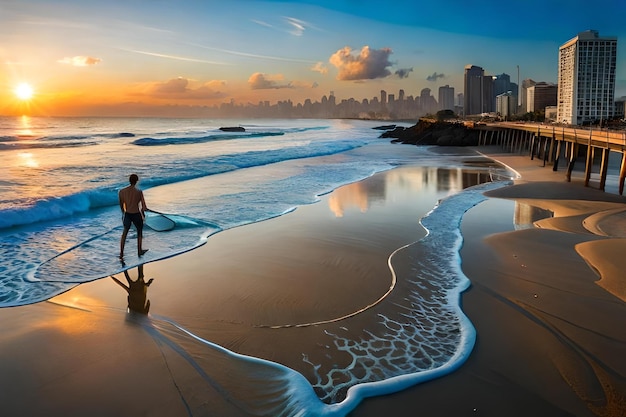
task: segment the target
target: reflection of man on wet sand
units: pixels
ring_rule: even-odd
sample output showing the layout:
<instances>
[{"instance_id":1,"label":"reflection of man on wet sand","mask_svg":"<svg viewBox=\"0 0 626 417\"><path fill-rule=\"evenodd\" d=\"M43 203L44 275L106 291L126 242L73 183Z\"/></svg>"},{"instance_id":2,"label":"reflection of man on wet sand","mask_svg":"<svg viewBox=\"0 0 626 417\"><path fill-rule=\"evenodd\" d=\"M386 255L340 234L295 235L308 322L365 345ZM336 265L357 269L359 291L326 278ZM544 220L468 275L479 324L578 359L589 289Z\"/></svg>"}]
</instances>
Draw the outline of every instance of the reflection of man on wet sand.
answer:
<instances>
[{"instance_id":1,"label":"reflection of man on wet sand","mask_svg":"<svg viewBox=\"0 0 626 417\"><path fill-rule=\"evenodd\" d=\"M126 285L116 278L117 277L111 276L111 277L115 282L126 290L128 294L128 309L133 312L144 314L148 314L150 306L150 302L147 298L147 290L153 281L152 277L147 283L144 280L143 265L138 265L138 277L136 281L131 280L128 271L123 271L128 285Z\"/></svg>"}]
</instances>

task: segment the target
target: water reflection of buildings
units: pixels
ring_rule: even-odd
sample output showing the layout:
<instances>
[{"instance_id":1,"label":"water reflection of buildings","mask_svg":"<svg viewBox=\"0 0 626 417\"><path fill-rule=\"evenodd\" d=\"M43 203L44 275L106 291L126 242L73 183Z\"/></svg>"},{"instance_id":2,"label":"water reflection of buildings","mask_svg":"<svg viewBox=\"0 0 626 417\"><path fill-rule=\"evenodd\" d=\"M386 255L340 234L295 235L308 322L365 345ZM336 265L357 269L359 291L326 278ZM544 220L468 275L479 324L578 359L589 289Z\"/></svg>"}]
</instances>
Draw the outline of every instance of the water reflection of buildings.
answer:
<instances>
[{"instance_id":1,"label":"water reflection of buildings","mask_svg":"<svg viewBox=\"0 0 626 417\"><path fill-rule=\"evenodd\" d=\"M371 177L368 181L363 181L347 185L334 191L329 198L329 207L336 217L342 217L347 209L354 207L358 208L363 213L367 212L372 202L385 200L386 191L386 181L385 176Z\"/></svg>"},{"instance_id":2,"label":"water reflection of buildings","mask_svg":"<svg viewBox=\"0 0 626 417\"><path fill-rule=\"evenodd\" d=\"M534 228L534 222L539 220L553 217L553 211L547 210L534 206L516 201L515 203L514 216L514 225L516 229L523 229Z\"/></svg>"},{"instance_id":3,"label":"water reflection of buildings","mask_svg":"<svg viewBox=\"0 0 626 417\"><path fill-rule=\"evenodd\" d=\"M403 189L418 191L433 188L439 192L455 193L472 186L490 181L490 172L484 168L452 168L430 167L407 167L405 168L398 168L381 175L372 177L367 180L347 185L336 190L329 196L329 207L336 217L342 217L349 208L356 208L363 212L367 212L372 203L385 200L390 189Z\"/></svg>"},{"instance_id":4,"label":"water reflection of buildings","mask_svg":"<svg viewBox=\"0 0 626 417\"><path fill-rule=\"evenodd\" d=\"M128 303L128 311L131 312L143 314L148 314L150 307L150 302L147 298L147 290L154 280L150 279L147 283L144 279L143 264L137 267L137 279L133 281L130 277L128 271L123 271L127 284L125 284L112 275L111 278L119 285L126 290L128 295L127 299Z\"/></svg>"},{"instance_id":5,"label":"water reflection of buildings","mask_svg":"<svg viewBox=\"0 0 626 417\"><path fill-rule=\"evenodd\" d=\"M466 168L449 169L437 168L435 175L437 179L437 187L439 191L449 190L453 192L457 192L469 187L484 183L490 181L490 173L482 169L464 169Z\"/></svg>"}]
</instances>

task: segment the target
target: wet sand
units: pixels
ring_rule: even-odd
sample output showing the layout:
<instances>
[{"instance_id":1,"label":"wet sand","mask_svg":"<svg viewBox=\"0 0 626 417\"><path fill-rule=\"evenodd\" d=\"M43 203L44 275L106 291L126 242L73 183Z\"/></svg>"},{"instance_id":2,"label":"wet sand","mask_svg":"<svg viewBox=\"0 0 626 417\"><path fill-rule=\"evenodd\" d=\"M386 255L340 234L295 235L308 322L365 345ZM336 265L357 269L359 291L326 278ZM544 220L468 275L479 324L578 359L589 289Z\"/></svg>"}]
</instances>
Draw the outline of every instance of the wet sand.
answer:
<instances>
[{"instance_id":1,"label":"wet sand","mask_svg":"<svg viewBox=\"0 0 626 417\"><path fill-rule=\"evenodd\" d=\"M398 416L626 416L626 307L624 293L626 262L622 212L626 198L584 187L579 177L567 184L563 171L554 172L539 161L500 152L496 147L479 150L517 170L522 176L514 186L488 193L491 199L508 199L553 211L555 217L537 221L535 228L485 235L487 221L479 208L470 210L463 222L464 247L461 252L464 271L473 284L463 297L463 308L477 329L477 343L468 361L455 373L390 396L366 400L351 416L378 416L384 414ZM597 229L610 230L600 234Z\"/></svg>"},{"instance_id":2,"label":"wet sand","mask_svg":"<svg viewBox=\"0 0 626 417\"><path fill-rule=\"evenodd\" d=\"M127 293L110 278L80 286L43 304L0 310L0 378L3 415L53 416L108 415L125 416L248 415L259 410L273 416L273 406L267 400L262 411L252 404L285 388L266 385L279 370L257 364L243 364L233 369L226 354L199 344L164 320L169 317L202 338L239 353L252 355L287 365L307 376L312 368L302 357L302 352L310 352L312 363L324 362L326 340L318 322L338 332L343 323L333 321L373 304L389 289L391 278L386 262L391 251L424 235L411 210L404 206L377 215L371 207L367 222L343 212L341 201L361 205L359 189L370 181L352 185L353 195L334 198L346 188L324 197L322 202L272 220L219 233L202 248L168 260L144 266L145 280L154 279L143 295L150 303L151 324L141 315L127 315ZM535 228L494 233L481 204L467 213L463 222L462 268L473 284L462 297L463 309L477 329L477 342L467 362L453 374L386 396L364 400L350 416L477 416L626 415L626 305L624 301L624 271L622 211L626 198L584 187L577 181L565 184L563 172L555 172L528 158L497 153L497 148L486 149L491 155L521 172L517 185L489 193L489 201L505 199L555 212L553 217L537 221ZM374 307L350 320L365 323L379 312ZM193 354L193 361L176 350L181 346ZM407 264L396 266L398 274L409 273ZM129 271L134 280L138 271ZM287 326L278 330L267 326Z\"/></svg>"}]
</instances>

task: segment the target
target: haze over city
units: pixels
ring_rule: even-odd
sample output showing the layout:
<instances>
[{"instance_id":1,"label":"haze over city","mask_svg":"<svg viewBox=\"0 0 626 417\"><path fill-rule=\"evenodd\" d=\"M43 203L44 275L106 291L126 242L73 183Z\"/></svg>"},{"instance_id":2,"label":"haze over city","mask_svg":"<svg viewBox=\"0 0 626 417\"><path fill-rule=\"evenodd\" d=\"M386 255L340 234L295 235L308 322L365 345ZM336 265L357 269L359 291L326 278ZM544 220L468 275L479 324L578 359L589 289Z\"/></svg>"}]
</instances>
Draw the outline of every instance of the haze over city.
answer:
<instances>
[{"instance_id":1,"label":"haze over city","mask_svg":"<svg viewBox=\"0 0 626 417\"><path fill-rule=\"evenodd\" d=\"M602 35L618 37L616 98L626 95L626 30L621 19L626 15L626 3L620 0L600 0L591 9L588 2L484 2L468 4L459 1L422 4L414 1L399 1L386 6L370 1L123 1L98 2L74 0L44 1L8 1L0 5L0 28L4 41L0 53L0 115L87 116L194 116L194 108L216 107L224 103L246 106L290 100L294 103L315 102L333 93L337 101L353 98L358 101L380 97L381 89L396 95L402 89L407 96L418 96L425 87L436 97L439 86L449 85L462 93L464 67L469 64L481 66L488 74L509 74L514 82L525 79L557 83L558 47L584 30L595 29Z\"/></svg>"}]
</instances>

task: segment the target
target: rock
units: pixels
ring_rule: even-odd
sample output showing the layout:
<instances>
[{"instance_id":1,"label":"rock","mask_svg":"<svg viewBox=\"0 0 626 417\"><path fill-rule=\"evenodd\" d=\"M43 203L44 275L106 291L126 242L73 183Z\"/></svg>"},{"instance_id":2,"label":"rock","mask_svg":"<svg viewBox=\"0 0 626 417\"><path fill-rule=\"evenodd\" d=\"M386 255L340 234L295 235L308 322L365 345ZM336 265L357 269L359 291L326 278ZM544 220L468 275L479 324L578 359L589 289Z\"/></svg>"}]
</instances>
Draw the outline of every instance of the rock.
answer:
<instances>
[{"instance_id":1,"label":"rock","mask_svg":"<svg viewBox=\"0 0 626 417\"><path fill-rule=\"evenodd\" d=\"M398 143L418 145L460 146L475 146L478 142L478 131L468 127L461 123L455 123L443 122L426 119L420 119L417 124L409 128L397 127L381 134L380 138L393 138L392 143Z\"/></svg>"},{"instance_id":2,"label":"rock","mask_svg":"<svg viewBox=\"0 0 626 417\"><path fill-rule=\"evenodd\" d=\"M237 126L233 127L222 127L218 128L222 131L229 132L245 132L245 128L240 126Z\"/></svg>"},{"instance_id":3,"label":"rock","mask_svg":"<svg viewBox=\"0 0 626 417\"><path fill-rule=\"evenodd\" d=\"M374 127L371 129L380 130L391 130L396 128L396 125L394 124L390 125L385 125Z\"/></svg>"}]
</instances>

